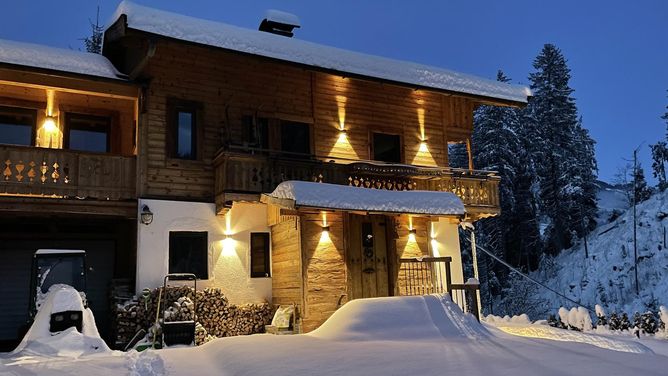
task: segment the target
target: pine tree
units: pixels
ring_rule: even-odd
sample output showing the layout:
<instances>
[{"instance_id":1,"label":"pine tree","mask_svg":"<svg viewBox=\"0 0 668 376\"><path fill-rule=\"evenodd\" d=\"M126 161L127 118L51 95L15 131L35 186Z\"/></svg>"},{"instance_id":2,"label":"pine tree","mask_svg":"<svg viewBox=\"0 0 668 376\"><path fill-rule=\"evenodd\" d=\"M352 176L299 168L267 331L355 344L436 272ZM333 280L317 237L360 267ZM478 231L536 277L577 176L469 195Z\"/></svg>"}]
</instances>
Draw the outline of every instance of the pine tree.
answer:
<instances>
[{"instance_id":1,"label":"pine tree","mask_svg":"<svg viewBox=\"0 0 668 376\"><path fill-rule=\"evenodd\" d=\"M104 29L99 23L99 7L98 5L96 19L95 23L89 20L90 25L91 29L91 35L83 39L85 46L87 52L92 53L101 54L102 52L103 33Z\"/></svg>"},{"instance_id":2,"label":"pine tree","mask_svg":"<svg viewBox=\"0 0 668 376\"><path fill-rule=\"evenodd\" d=\"M535 72L530 74L529 78L534 95L527 108L525 119L528 139L531 141L529 150L538 176L540 213L549 224L545 232L546 251L552 255L572 245L575 236L582 234L588 226L593 226L596 210L596 202L593 198L596 167L593 150L593 141L579 121L575 101L572 96L573 90L569 85L570 73L566 60L560 50L552 44L546 44L534 61Z\"/></svg>"},{"instance_id":3,"label":"pine tree","mask_svg":"<svg viewBox=\"0 0 668 376\"><path fill-rule=\"evenodd\" d=\"M633 175L634 183L634 196L637 203L642 202L650 198L651 194L652 194L651 189L647 184L646 179L645 181L644 171L640 163L638 165L634 172L634 177Z\"/></svg>"},{"instance_id":4,"label":"pine tree","mask_svg":"<svg viewBox=\"0 0 668 376\"><path fill-rule=\"evenodd\" d=\"M448 144L448 161L449 167L454 168L468 169L468 154L466 146L464 143L457 143L453 144Z\"/></svg>"},{"instance_id":5,"label":"pine tree","mask_svg":"<svg viewBox=\"0 0 668 376\"><path fill-rule=\"evenodd\" d=\"M660 141L655 144L650 145L652 156L653 162L652 167L653 175L658 181L657 188L662 192L668 188L668 182L666 176L666 164L668 164L668 144L664 141Z\"/></svg>"},{"instance_id":6,"label":"pine tree","mask_svg":"<svg viewBox=\"0 0 668 376\"><path fill-rule=\"evenodd\" d=\"M624 312L621 317L619 321L619 325L618 330L622 331L629 330L631 327L631 323L630 323L628 315Z\"/></svg>"}]
</instances>

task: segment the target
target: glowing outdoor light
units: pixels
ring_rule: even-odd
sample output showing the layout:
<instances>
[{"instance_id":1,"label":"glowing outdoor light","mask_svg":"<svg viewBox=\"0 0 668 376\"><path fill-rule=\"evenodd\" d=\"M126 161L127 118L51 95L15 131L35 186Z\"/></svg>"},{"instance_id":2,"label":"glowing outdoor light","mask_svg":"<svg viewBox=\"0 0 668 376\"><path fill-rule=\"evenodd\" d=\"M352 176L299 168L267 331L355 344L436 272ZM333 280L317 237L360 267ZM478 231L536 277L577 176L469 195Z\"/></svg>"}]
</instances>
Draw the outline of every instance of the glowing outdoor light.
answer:
<instances>
[{"instance_id":1,"label":"glowing outdoor light","mask_svg":"<svg viewBox=\"0 0 668 376\"><path fill-rule=\"evenodd\" d=\"M153 213L152 213L147 205L143 205L141 214L140 215L140 219L142 224L149 225L153 220Z\"/></svg>"},{"instance_id":2,"label":"glowing outdoor light","mask_svg":"<svg viewBox=\"0 0 668 376\"><path fill-rule=\"evenodd\" d=\"M56 119L54 116L47 116L43 124L43 128L46 132L50 133L54 133L57 130Z\"/></svg>"}]
</instances>

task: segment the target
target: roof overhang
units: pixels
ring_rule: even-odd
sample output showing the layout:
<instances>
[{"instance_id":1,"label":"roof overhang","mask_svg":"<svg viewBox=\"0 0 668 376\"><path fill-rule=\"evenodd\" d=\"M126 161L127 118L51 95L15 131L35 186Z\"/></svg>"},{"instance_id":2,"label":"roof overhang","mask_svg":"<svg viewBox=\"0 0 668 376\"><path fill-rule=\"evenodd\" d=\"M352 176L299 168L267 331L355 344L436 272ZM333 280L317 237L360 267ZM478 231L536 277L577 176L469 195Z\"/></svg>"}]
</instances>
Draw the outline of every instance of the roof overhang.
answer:
<instances>
[{"instance_id":1,"label":"roof overhang","mask_svg":"<svg viewBox=\"0 0 668 376\"><path fill-rule=\"evenodd\" d=\"M284 209L293 210L307 209L305 210L343 211L399 215L404 214L439 217L460 217L465 215L466 211L462 200L452 192L422 191L397 191L363 188L342 185L297 181L287 181L282 183L271 193L261 195L261 202L277 206Z\"/></svg>"}]
</instances>

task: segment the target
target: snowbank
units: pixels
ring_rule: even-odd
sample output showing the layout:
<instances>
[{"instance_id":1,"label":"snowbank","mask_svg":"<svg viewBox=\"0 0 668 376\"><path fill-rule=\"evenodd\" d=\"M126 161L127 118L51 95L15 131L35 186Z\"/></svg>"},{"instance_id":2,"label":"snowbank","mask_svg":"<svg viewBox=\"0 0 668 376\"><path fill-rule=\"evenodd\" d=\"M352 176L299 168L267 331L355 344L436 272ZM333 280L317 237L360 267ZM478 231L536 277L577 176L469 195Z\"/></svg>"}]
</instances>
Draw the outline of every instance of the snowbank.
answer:
<instances>
[{"instance_id":1,"label":"snowbank","mask_svg":"<svg viewBox=\"0 0 668 376\"><path fill-rule=\"evenodd\" d=\"M458 306L452 302L447 294L441 295L398 297L390 297L352 300L339 309L322 325L308 335L318 338L343 341L391 340L396 341L427 340L437 340L461 338L478 338L486 335L485 329L470 315L464 315Z\"/></svg>"},{"instance_id":2,"label":"snowbank","mask_svg":"<svg viewBox=\"0 0 668 376\"><path fill-rule=\"evenodd\" d=\"M600 226L588 235L588 244L589 258L585 258L584 245L581 240L575 247L564 251L548 263L543 264L532 276L566 295L571 299L591 307L597 304L609 314L626 312L630 317L635 312L645 312L649 310L657 313L660 305L668 305L668 258L668 252L663 243L663 230L668 227L668 219L663 213L668 213L668 191L654 195L648 200L637 205L638 274L640 294L636 295L634 278L633 213L631 208L614 221ZM570 304L548 291L538 290L537 298L550 304L548 310L554 312L562 305Z\"/></svg>"},{"instance_id":3,"label":"snowbank","mask_svg":"<svg viewBox=\"0 0 668 376\"><path fill-rule=\"evenodd\" d=\"M118 7L110 23L116 22L122 14L126 15L128 27L134 29L182 40L265 57L331 70L337 72L376 78L407 84L526 103L531 93L529 88L517 85L512 85L440 68L359 53L300 40L201 19L138 5L124 0Z\"/></svg>"},{"instance_id":4,"label":"snowbank","mask_svg":"<svg viewBox=\"0 0 668 376\"><path fill-rule=\"evenodd\" d=\"M373 189L331 184L300 181L286 181L279 184L274 191L266 196L271 199L290 200L295 207L310 207L330 209L357 210L372 212L422 214L437 215L465 215L464 203L458 196L450 192L420 191L394 191L378 189Z\"/></svg>"}]
</instances>

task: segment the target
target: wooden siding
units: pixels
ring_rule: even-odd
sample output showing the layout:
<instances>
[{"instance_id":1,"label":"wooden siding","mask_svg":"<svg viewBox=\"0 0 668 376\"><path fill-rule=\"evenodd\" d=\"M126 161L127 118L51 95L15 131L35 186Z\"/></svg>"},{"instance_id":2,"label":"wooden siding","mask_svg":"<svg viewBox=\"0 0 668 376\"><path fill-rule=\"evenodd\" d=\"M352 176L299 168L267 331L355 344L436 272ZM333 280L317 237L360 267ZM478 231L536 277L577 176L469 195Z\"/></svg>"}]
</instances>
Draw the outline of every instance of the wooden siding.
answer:
<instances>
[{"instance_id":1,"label":"wooden siding","mask_svg":"<svg viewBox=\"0 0 668 376\"><path fill-rule=\"evenodd\" d=\"M271 231L272 253L271 257L272 267L272 298L273 304L282 305L296 304L300 309L303 305L303 300L302 279L300 222L298 217L294 217L271 227Z\"/></svg>"},{"instance_id":2,"label":"wooden siding","mask_svg":"<svg viewBox=\"0 0 668 376\"><path fill-rule=\"evenodd\" d=\"M303 270L304 279L305 305L302 315L302 325L305 332L311 331L319 326L341 305L347 301L347 284L344 241L343 213L326 213L326 220L329 227L328 235L323 233L323 219L322 214L305 214L301 215Z\"/></svg>"},{"instance_id":3,"label":"wooden siding","mask_svg":"<svg viewBox=\"0 0 668 376\"><path fill-rule=\"evenodd\" d=\"M392 276L391 280L394 281L394 294L399 295L408 288L409 283L406 279L407 275L399 273L399 259L406 258L412 258L432 255L429 247L431 226L429 219L424 217L414 217L406 215L394 217L394 226L396 233L396 237L394 241L396 252L394 262L395 267L392 270ZM416 230L415 234L410 234L410 227Z\"/></svg>"},{"instance_id":4,"label":"wooden siding","mask_svg":"<svg viewBox=\"0 0 668 376\"><path fill-rule=\"evenodd\" d=\"M165 40L160 40L141 77L149 80L144 120L147 126L140 133L146 140L141 143L147 158L140 158L140 171L146 171L147 180L140 183L140 194L147 196L160 196L214 200L214 173L211 162L219 149L233 145L243 148L242 116L247 115L312 124L312 151L321 161L370 159L370 138L373 131L400 135L403 143L403 163L447 167L447 141L463 141L471 134L474 103L471 99L321 73L288 64L230 52ZM203 140L201 161L188 161L168 158L166 154L166 105L169 97L202 103L203 112ZM339 127L346 128L347 137L341 137ZM269 137L275 139L276 131L269 131Z\"/></svg>"}]
</instances>

